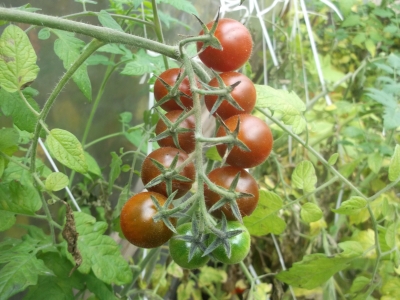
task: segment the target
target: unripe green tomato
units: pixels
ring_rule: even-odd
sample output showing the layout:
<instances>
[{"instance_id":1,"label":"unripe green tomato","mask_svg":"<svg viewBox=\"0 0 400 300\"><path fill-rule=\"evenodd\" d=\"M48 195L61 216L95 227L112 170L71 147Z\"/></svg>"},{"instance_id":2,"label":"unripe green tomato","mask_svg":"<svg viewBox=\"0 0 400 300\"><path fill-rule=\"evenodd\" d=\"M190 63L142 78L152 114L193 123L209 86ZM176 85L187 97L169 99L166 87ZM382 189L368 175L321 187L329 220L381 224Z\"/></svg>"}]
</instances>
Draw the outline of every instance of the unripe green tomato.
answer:
<instances>
[{"instance_id":1,"label":"unripe green tomato","mask_svg":"<svg viewBox=\"0 0 400 300\"><path fill-rule=\"evenodd\" d=\"M237 221L227 221L227 230L230 231L239 230L243 230L243 232L228 239L231 246L231 255L230 257L226 254L224 246L222 244L217 247L212 253L215 258L221 262L228 264L236 264L242 261L248 254L250 250L251 238L250 234L247 229L244 225ZM215 239L214 234L210 239L210 245Z\"/></svg>"},{"instance_id":2,"label":"unripe green tomato","mask_svg":"<svg viewBox=\"0 0 400 300\"><path fill-rule=\"evenodd\" d=\"M205 265L209 260L209 256L202 256L204 252L197 248L194 255L189 262L189 254L191 246L191 243L180 240L173 237L169 241L169 246L170 254L175 263L183 268L190 269L194 269L199 268ZM176 229L179 235L188 235L192 236L192 223L186 223L179 225Z\"/></svg>"}]
</instances>

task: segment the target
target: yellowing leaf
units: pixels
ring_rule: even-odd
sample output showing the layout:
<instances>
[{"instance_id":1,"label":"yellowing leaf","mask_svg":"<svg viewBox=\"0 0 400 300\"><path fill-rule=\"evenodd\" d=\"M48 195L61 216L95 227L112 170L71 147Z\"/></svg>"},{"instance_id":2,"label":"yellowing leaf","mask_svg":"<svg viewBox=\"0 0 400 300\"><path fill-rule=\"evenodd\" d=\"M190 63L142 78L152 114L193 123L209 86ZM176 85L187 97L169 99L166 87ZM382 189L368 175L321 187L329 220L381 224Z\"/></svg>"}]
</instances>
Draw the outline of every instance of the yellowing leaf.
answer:
<instances>
[{"instance_id":1,"label":"yellowing leaf","mask_svg":"<svg viewBox=\"0 0 400 300\"><path fill-rule=\"evenodd\" d=\"M64 188L68 185L69 181L68 177L63 173L59 172L53 172L55 173L51 173L46 179L45 184L46 189L50 191L58 191Z\"/></svg>"},{"instance_id":2,"label":"yellowing leaf","mask_svg":"<svg viewBox=\"0 0 400 300\"><path fill-rule=\"evenodd\" d=\"M300 214L303 221L307 223L315 222L321 219L323 215L322 211L316 204L309 202L307 203L306 203L302 206Z\"/></svg>"},{"instance_id":3,"label":"yellowing leaf","mask_svg":"<svg viewBox=\"0 0 400 300\"><path fill-rule=\"evenodd\" d=\"M398 145L396 145L394 153L391 159L391 161L389 167L389 179L390 181L394 181L400 177L400 146Z\"/></svg>"},{"instance_id":4,"label":"yellowing leaf","mask_svg":"<svg viewBox=\"0 0 400 300\"><path fill-rule=\"evenodd\" d=\"M9 25L4 31L0 39L0 86L10 93L16 92L22 89L24 85L35 80L39 71L38 67L36 64L37 56L25 32L17 26L13 25Z\"/></svg>"},{"instance_id":5,"label":"yellowing leaf","mask_svg":"<svg viewBox=\"0 0 400 300\"><path fill-rule=\"evenodd\" d=\"M303 189L305 193L311 192L315 189L315 185L317 181L317 178L315 174L315 170L313 164L309 161L303 161L298 164L293 172L292 177L292 182L294 187L301 189Z\"/></svg>"},{"instance_id":6,"label":"yellowing leaf","mask_svg":"<svg viewBox=\"0 0 400 300\"><path fill-rule=\"evenodd\" d=\"M353 197L352 197L348 200L343 202L339 208L337 209L332 209L332 211L340 214L349 215L358 214L362 209L366 207L367 203L367 201L361 197L355 196Z\"/></svg>"}]
</instances>

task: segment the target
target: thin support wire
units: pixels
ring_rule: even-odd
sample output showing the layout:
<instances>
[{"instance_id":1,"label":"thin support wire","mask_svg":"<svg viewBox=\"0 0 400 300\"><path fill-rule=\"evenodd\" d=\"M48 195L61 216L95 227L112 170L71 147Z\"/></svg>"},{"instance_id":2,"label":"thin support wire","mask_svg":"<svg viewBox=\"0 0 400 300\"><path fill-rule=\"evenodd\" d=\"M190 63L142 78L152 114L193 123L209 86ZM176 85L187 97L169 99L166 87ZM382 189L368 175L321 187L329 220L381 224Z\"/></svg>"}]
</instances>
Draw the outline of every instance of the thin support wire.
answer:
<instances>
[{"instance_id":1,"label":"thin support wire","mask_svg":"<svg viewBox=\"0 0 400 300\"><path fill-rule=\"evenodd\" d=\"M41 138L38 139L39 143L43 150L46 156L55 172L59 172L59 171L54 161L50 155L47 149L41 139ZM77 202L68 186L65 187L65 188L70 198L77 210L78 211L80 212L81 210Z\"/></svg>"}]
</instances>

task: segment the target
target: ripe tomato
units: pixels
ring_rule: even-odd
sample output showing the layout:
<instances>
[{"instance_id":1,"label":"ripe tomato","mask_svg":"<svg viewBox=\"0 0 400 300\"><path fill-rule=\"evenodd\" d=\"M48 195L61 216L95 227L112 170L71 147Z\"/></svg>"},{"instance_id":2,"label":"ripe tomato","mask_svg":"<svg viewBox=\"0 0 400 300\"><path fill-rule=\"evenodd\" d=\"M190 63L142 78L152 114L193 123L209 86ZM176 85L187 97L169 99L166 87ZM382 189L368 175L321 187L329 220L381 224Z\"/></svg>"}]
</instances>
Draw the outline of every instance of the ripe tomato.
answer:
<instances>
[{"instance_id":1,"label":"ripe tomato","mask_svg":"<svg viewBox=\"0 0 400 300\"><path fill-rule=\"evenodd\" d=\"M219 20L214 36L218 39L222 47L222 50L217 49L209 46L200 53L199 57L206 66L215 70L215 71L222 72L233 71L239 69L249 58L251 54L253 46L253 43L251 35L247 28L239 22L232 19L225 18ZM197 42L197 51L200 51L203 46L203 42ZM206 25L209 30L214 23L214 20ZM199 35L203 35L203 29L199 34Z\"/></svg>"},{"instance_id":2,"label":"ripe tomato","mask_svg":"<svg viewBox=\"0 0 400 300\"><path fill-rule=\"evenodd\" d=\"M248 254L250 250L251 239L250 234L245 226L239 222L235 221L228 221L227 224L227 231L242 230L243 232L228 239L231 247L231 255L229 258L223 245L219 245L212 253L216 259L226 264L235 264L241 262ZM215 240L215 236L211 236L210 243L211 243Z\"/></svg>"},{"instance_id":3,"label":"ripe tomato","mask_svg":"<svg viewBox=\"0 0 400 300\"><path fill-rule=\"evenodd\" d=\"M192 243L181 240L172 237L169 241L169 248L170 254L172 258L177 264L183 268L190 269L194 269L199 268L205 265L209 260L209 256L203 256L203 251L199 248L196 249L194 254L191 260L189 262L189 254ZM192 223L185 223L180 225L176 229L179 235L185 235L192 236Z\"/></svg>"},{"instance_id":4,"label":"ripe tomato","mask_svg":"<svg viewBox=\"0 0 400 300\"><path fill-rule=\"evenodd\" d=\"M193 152L195 148L195 141L194 132L192 131L190 132L183 132L178 134L178 139L180 148L186 152L189 153ZM192 130L196 129L195 128L195 118L193 114L180 123L178 128L184 128ZM172 136L167 137L157 141L158 144L162 147L179 147L174 142ZM174 110L166 113L165 115L171 122L175 122L183 112L182 110ZM156 136L167 130L167 126L161 118L157 124L155 130Z\"/></svg>"},{"instance_id":5,"label":"ripe tomato","mask_svg":"<svg viewBox=\"0 0 400 300\"><path fill-rule=\"evenodd\" d=\"M229 166L224 166L226 167L216 168L208 174L209 179L215 184L228 190L237 173L240 173L239 181L235 189L236 192L240 192L253 194L253 197L243 197L236 200L240 212L242 217L251 215L258 203L259 195L258 185L254 178L245 170L237 167ZM222 196L212 191L205 184L204 191L205 202L208 209L212 207L215 203L221 199ZM225 215L227 220L237 220L232 211L230 203L226 203L224 206L212 212L215 217L220 218L222 217L222 211Z\"/></svg>"},{"instance_id":6,"label":"ripe tomato","mask_svg":"<svg viewBox=\"0 0 400 300\"><path fill-rule=\"evenodd\" d=\"M256 101L256 91L253 82L249 78L242 74L237 72L225 72L220 74L219 75L227 87L228 86L240 81L240 84L234 88L231 94L232 97L243 110L240 110L231 105L228 101L224 100L220 105L216 111L214 115L217 114L224 120L234 115L246 113L251 113L255 105ZM206 95L204 99L205 99L205 103L208 110L211 111L215 103L218 99L218 96L214 95ZM215 87L219 87L217 78L213 78L209 83L210 86Z\"/></svg>"},{"instance_id":7,"label":"ripe tomato","mask_svg":"<svg viewBox=\"0 0 400 300\"><path fill-rule=\"evenodd\" d=\"M157 209L154 205L151 196L155 197L162 206L165 203L167 198L163 195L152 192L142 192L131 197L122 208L120 218L121 229L126 239L135 246L145 248L153 248L158 247L164 244L172 237L173 233L164 223L163 221L154 222L153 217L157 212ZM170 221L175 227L176 223L176 219L171 218Z\"/></svg>"},{"instance_id":8,"label":"ripe tomato","mask_svg":"<svg viewBox=\"0 0 400 300\"><path fill-rule=\"evenodd\" d=\"M193 100L190 98L192 95L190 88L190 85L188 77L185 77L179 86L178 90L190 97L180 96L179 98L183 105L187 108L191 108L193 105ZM163 72L159 77L163 79L170 87L174 86L180 73L183 73L183 69L177 68L172 68ZM156 101L158 101L168 94L168 90L161 81L157 79L154 85L154 94ZM166 111L177 110L182 110L182 107L179 106L173 98L168 101L160 106Z\"/></svg>"},{"instance_id":9,"label":"ripe tomato","mask_svg":"<svg viewBox=\"0 0 400 300\"><path fill-rule=\"evenodd\" d=\"M229 165L244 168L249 168L254 167L264 162L271 152L273 144L273 137L270 128L265 122L258 118L249 114L239 114L231 117L224 121L231 132L233 132L237 125L239 119L240 123L238 138L241 141L251 150L249 151L242 150L236 144L232 149L228 156L226 161ZM227 148L227 144L221 144L216 146L220 155L223 156ZM219 137L226 136L225 128L222 125L218 130L216 136Z\"/></svg>"},{"instance_id":10,"label":"ripe tomato","mask_svg":"<svg viewBox=\"0 0 400 300\"><path fill-rule=\"evenodd\" d=\"M182 150L170 147L162 147L152 152L147 156L143 162L141 170L141 176L143 184L145 185L155 178L161 174L161 172L157 167L151 160L151 158L157 161L167 168L171 165L175 156L178 155L178 161L176 167L179 167L189 156ZM191 162L183 168L183 169L179 174L192 180L188 182L176 180L172 180L172 192L179 190L174 198L179 198L186 194L191 188L193 182L195 178L195 168L193 163ZM162 182L154 186L148 188L148 190L159 193L163 195L167 196L167 188L165 182Z\"/></svg>"}]
</instances>

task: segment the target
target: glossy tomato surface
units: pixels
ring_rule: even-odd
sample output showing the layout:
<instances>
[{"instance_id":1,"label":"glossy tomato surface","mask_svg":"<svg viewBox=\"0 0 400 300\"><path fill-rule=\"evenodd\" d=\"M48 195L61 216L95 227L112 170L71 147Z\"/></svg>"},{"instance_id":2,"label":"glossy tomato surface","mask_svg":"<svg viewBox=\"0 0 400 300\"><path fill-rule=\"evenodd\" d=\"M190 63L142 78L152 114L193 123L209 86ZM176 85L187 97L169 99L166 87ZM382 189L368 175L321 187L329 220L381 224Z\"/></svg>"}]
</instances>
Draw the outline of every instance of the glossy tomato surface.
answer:
<instances>
[{"instance_id":1,"label":"glossy tomato surface","mask_svg":"<svg viewBox=\"0 0 400 300\"><path fill-rule=\"evenodd\" d=\"M244 168L249 168L254 167L264 162L272 151L273 143L273 137L269 126L262 120L254 116L247 114L239 114L231 117L224 121L232 133L237 125L239 119L240 121L238 139L244 143L248 147L250 151L244 150L235 145L229 154L226 161L229 165ZM227 148L227 144L221 144L216 146L220 155L223 156ZM216 136L219 137L226 136L225 128L221 126L218 130Z\"/></svg>"},{"instance_id":2,"label":"glossy tomato surface","mask_svg":"<svg viewBox=\"0 0 400 300\"><path fill-rule=\"evenodd\" d=\"M224 100L218 108L215 113L219 115L224 120L234 115L246 113L251 113L255 105L256 101L256 92L255 87L253 83L249 78L242 74L237 72L224 72L219 75L227 87L235 83L240 81L239 85L235 87L231 93L231 95L236 102L243 110L240 110L231 105L228 101ZM207 108L210 112L218 98L218 96L212 95L206 95L204 99ZM217 78L213 78L209 83L210 86L215 87L219 87Z\"/></svg>"},{"instance_id":3,"label":"glossy tomato surface","mask_svg":"<svg viewBox=\"0 0 400 300\"><path fill-rule=\"evenodd\" d=\"M223 50L216 49L209 46L199 54L199 57L206 66L220 72L234 71L243 66L250 57L252 52L253 44L251 35L247 28L239 22L235 20L227 18L219 20L214 36L219 40ZM197 42L197 50L200 51L203 46L203 42ZM214 23L213 21L205 25L210 29ZM204 34L202 30L199 34L200 35Z\"/></svg>"},{"instance_id":4,"label":"glossy tomato surface","mask_svg":"<svg viewBox=\"0 0 400 300\"><path fill-rule=\"evenodd\" d=\"M164 223L163 221L154 222L153 217L157 212L157 210L152 201L151 196L155 197L162 206L166 201L166 196L152 192L142 192L131 197L122 208L120 218L121 229L126 239L135 246L145 248L153 248L161 246L165 243L172 237L173 233ZM175 227L176 219L170 219L171 222Z\"/></svg>"},{"instance_id":5,"label":"glossy tomato surface","mask_svg":"<svg viewBox=\"0 0 400 300\"><path fill-rule=\"evenodd\" d=\"M195 147L195 139L194 135L195 123L195 119L194 114L185 119L179 124L178 128L184 128L192 130L191 132L183 132L178 134L178 140L180 148L186 152L186 153L190 153L194 151ZM162 147L174 147L178 148L178 145L175 145L174 141L171 135L156 142ZM174 110L166 113L165 115L171 122L175 122L183 112L182 110ZM162 119L159 119L155 129L156 136L160 134L167 130L167 126Z\"/></svg>"},{"instance_id":6,"label":"glossy tomato surface","mask_svg":"<svg viewBox=\"0 0 400 300\"><path fill-rule=\"evenodd\" d=\"M237 167L229 166L224 166L226 167L216 168L208 174L209 179L215 184L226 189L230 187L232 182L237 174L240 173L239 181L235 189L236 192L240 192L252 194L254 197L242 197L236 200L240 212L242 217L251 215L258 203L259 195L258 185L254 178L245 170ZM204 191L205 202L208 209L221 199L220 195L210 190L208 186L205 184ZM223 212L225 215L227 220L238 220L233 213L230 204L227 203L223 206L211 213L216 217L221 218Z\"/></svg>"},{"instance_id":7,"label":"glossy tomato surface","mask_svg":"<svg viewBox=\"0 0 400 300\"><path fill-rule=\"evenodd\" d=\"M185 77L180 84L178 89L182 92L188 96L183 95L179 97L184 107L189 108L193 107L193 101L191 98L192 94L190 89L190 85L188 77ZM172 68L163 72L159 77L163 79L170 87L174 86L177 80L181 73L183 73L183 69L177 68ZM156 101L158 101L168 94L168 90L161 81L157 79L154 85L154 94ZM170 99L170 100L160 106L166 111L177 110L182 110L182 107L178 105L174 99Z\"/></svg>"},{"instance_id":8,"label":"glossy tomato surface","mask_svg":"<svg viewBox=\"0 0 400 300\"><path fill-rule=\"evenodd\" d=\"M147 156L143 162L141 170L141 176L143 184L145 185L162 173L152 161L151 158L159 162L165 167L170 167L171 163L172 163L175 156L178 155L178 161L176 166L179 167L188 157L187 152L171 147L162 147L152 152ZM188 182L176 180L172 180L172 193L176 190L178 191L175 198L181 197L187 193L191 188L195 178L195 168L193 163L191 162L183 168L183 169L179 174L192 180ZM167 196L167 190L165 182L162 182L154 186L148 188L148 190L159 193L163 195Z\"/></svg>"},{"instance_id":9,"label":"glossy tomato surface","mask_svg":"<svg viewBox=\"0 0 400 300\"><path fill-rule=\"evenodd\" d=\"M190 269L194 269L199 268L205 265L209 260L209 256L202 256L204 252L197 248L191 260L189 262L189 254L192 243L181 240L172 237L169 241L169 248L170 254L172 258L177 264L183 268ZM185 223L177 226L177 231L179 235L183 235L192 236L192 223Z\"/></svg>"},{"instance_id":10,"label":"glossy tomato surface","mask_svg":"<svg viewBox=\"0 0 400 300\"><path fill-rule=\"evenodd\" d=\"M216 259L226 264L235 264L241 262L248 254L250 250L251 240L250 234L245 226L239 222L235 221L228 221L227 224L227 230L229 231L240 230L243 232L228 239L231 247L231 254L229 257L225 250L222 244L217 247L212 253ZM211 243L215 240L215 236L211 236L210 243Z\"/></svg>"}]
</instances>

